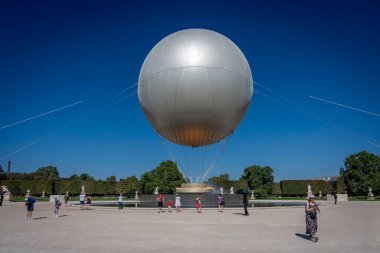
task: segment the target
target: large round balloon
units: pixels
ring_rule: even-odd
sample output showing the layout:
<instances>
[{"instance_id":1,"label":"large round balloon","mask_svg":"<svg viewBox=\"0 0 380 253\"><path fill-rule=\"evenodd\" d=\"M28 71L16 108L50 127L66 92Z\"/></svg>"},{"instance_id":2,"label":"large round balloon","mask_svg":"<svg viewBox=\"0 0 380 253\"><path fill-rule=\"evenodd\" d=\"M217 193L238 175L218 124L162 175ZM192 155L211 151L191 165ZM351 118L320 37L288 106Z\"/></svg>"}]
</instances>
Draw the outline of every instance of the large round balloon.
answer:
<instances>
[{"instance_id":1,"label":"large round balloon","mask_svg":"<svg viewBox=\"0 0 380 253\"><path fill-rule=\"evenodd\" d=\"M164 138L177 144L194 147L207 145L215 143L230 135L242 120L249 106L253 92L253 82L249 65L244 55L234 43L226 37L213 31L202 29L188 29L171 34L159 42L150 52L144 62L139 75L138 90L139 101L146 116L153 128Z\"/></svg>"}]
</instances>

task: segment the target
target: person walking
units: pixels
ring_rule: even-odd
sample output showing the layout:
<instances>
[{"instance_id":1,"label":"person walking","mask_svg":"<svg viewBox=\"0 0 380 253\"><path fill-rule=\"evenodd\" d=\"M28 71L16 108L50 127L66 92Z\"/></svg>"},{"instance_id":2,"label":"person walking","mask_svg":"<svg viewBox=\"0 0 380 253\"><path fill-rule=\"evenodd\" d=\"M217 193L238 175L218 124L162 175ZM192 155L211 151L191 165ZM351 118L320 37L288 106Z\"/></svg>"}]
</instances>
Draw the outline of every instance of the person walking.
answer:
<instances>
[{"instance_id":1,"label":"person walking","mask_svg":"<svg viewBox=\"0 0 380 253\"><path fill-rule=\"evenodd\" d=\"M199 195L197 195L196 201L196 205L197 213L201 213L201 199Z\"/></svg>"},{"instance_id":2,"label":"person walking","mask_svg":"<svg viewBox=\"0 0 380 253\"><path fill-rule=\"evenodd\" d=\"M0 186L0 205L1 207L4 199L4 194L8 191L4 191L2 186L1 188Z\"/></svg>"},{"instance_id":3,"label":"person walking","mask_svg":"<svg viewBox=\"0 0 380 253\"><path fill-rule=\"evenodd\" d=\"M27 213L26 220L32 220L32 214L34 210L34 205L36 201L35 200L33 196L32 197L32 193L29 193L28 197L25 204L27 209Z\"/></svg>"},{"instance_id":4,"label":"person walking","mask_svg":"<svg viewBox=\"0 0 380 253\"><path fill-rule=\"evenodd\" d=\"M244 193L243 198L244 212L245 212L244 214L245 216L249 216L248 207L249 196L248 193Z\"/></svg>"},{"instance_id":5,"label":"person walking","mask_svg":"<svg viewBox=\"0 0 380 253\"><path fill-rule=\"evenodd\" d=\"M337 193L335 189L333 192L334 202L335 200L335 205L337 205Z\"/></svg>"},{"instance_id":6,"label":"person walking","mask_svg":"<svg viewBox=\"0 0 380 253\"><path fill-rule=\"evenodd\" d=\"M92 199L91 195L87 195L86 198L86 210L91 210L91 203Z\"/></svg>"},{"instance_id":7,"label":"person walking","mask_svg":"<svg viewBox=\"0 0 380 253\"><path fill-rule=\"evenodd\" d=\"M175 204L176 212L181 212L181 197L178 195L180 194L176 194Z\"/></svg>"},{"instance_id":8,"label":"person walking","mask_svg":"<svg viewBox=\"0 0 380 253\"><path fill-rule=\"evenodd\" d=\"M156 201L157 199L158 213L162 212L163 205L164 201L164 196L161 194L158 195Z\"/></svg>"},{"instance_id":9,"label":"person walking","mask_svg":"<svg viewBox=\"0 0 380 253\"><path fill-rule=\"evenodd\" d=\"M305 206L306 220L306 234L309 235L310 240L317 242L319 239L316 235L318 227L317 218L317 211L320 215L320 210L316 202L315 201L315 197L314 195L310 195L308 201Z\"/></svg>"},{"instance_id":10,"label":"person walking","mask_svg":"<svg viewBox=\"0 0 380 253\"><path fill-rule=\"evenodd\" d=\"M54 212L53 216L56 217L58 217L59 211L59 209L61 205L61 201L56 197L54 197Z\"/></svg>"},{"instance_id":11,"label":"person walking","mask_svg":"<svg viewBox=\"0 0 380 253\"><path fill-rule=\"evenodd\" d=\"M79 196L80 206L80 210L84 210L84 207L85 197L84 193L81 193Z\"/></svg>"},{"instance_id":12,"label":"person walking","mask_svg":"<svg viewBox=\"0 0 380 253\"><path fill-rule=\"evenodd\" d=\"M224 198L222 194L219 194L217 199L218 201L218 212L224 212Z\"/></svg>"},{"instance_id":13,"label":"person walking","mask_svg":"<svg viewBox=\"0 0 380 253\"><path fill-rule=\"evenodd\" d=\"M122 210L123 208L123 199L122 194L120 194L118 200L118 210Z\"/></svg>"},{"instance_id":14,"label":"person walking","mask_svg":"<svg viewBox=\"0 0 380 253\"><path fill-rule=\"evenodd\" d=\"M69 196L69 192L67 191L65 194L64 199L65 205L67 208L68 204Z\"/></svg>"}]
</instances>

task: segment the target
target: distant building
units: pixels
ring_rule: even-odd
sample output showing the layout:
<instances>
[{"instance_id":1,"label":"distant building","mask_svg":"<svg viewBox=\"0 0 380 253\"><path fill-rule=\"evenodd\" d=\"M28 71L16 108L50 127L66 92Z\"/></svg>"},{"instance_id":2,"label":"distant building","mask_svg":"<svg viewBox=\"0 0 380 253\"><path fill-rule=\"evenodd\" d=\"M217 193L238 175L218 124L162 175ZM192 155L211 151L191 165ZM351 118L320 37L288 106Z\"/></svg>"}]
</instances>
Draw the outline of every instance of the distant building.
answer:
<instances>
[{"instance_id":1,"label":"distant building","mask_svg":"<svg viewBox=\"0 0 380 253\"><path fill-rule=\"evenodd\" d=\"M322 177L311 179L312 180L317 180L332 181L337 181L339 177L340 176L331 176L329 177Z\"/></svg>"}]
</instances>

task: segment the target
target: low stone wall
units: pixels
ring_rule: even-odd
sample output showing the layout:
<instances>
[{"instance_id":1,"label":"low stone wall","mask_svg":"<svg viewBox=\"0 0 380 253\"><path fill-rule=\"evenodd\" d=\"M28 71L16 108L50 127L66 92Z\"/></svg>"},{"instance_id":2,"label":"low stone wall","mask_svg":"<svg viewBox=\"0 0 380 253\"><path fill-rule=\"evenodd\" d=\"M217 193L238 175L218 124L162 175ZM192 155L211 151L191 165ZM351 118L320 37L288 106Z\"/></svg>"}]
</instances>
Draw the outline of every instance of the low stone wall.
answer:
<instances>
[{"instance_id":1,"label":"low stone wall","mask_svg":"<svg viewBox=\"0 0 380 253\"><path fill-rule=\"evenodd\" d=\"M225 194L223 195L225 202L225 207L243 207L243 202L242 195L238 194ZM207 208L218 208L218 199L217 201L218 194L199 194L200 198L201 196L202 207ZM144 194L139 196L140 202L138 207L157 207L157 195L148 194ZM186 208L196 208L196 203L195 198L196 200L198 194L188 193L190 194L180 194L181 200L181 207ZM168 207L167 206L167 201L170 199L172 202L172 207L174 208L176 195L172 194L164 194L164 208Z\"/></svg>"},{"instance_id":2,"label":"low stone wall","mask_svg":"<svg viewBox=\"0 0 380 253\"><path fill-rule=\"evenodd\" d=\"M337 200L338 202L343 201L348 201L348 195L346 194L337 194ZM331 201L334 202L334 196L330 194L328 194L327 197L327 201Z\"/></svg>"}]
</instances>

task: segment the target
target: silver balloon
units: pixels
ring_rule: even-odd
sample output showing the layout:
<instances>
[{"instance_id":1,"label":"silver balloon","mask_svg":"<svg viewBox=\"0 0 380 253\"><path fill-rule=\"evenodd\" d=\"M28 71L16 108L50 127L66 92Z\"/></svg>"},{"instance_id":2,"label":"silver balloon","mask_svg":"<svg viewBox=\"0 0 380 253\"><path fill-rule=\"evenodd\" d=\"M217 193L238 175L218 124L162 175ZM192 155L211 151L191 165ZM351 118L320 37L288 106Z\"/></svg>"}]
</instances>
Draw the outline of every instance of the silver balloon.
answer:
<instances>
[{"instance_id":1,"label":"silver balloon","mask_svg":"<svg viewBox=\"0 0 380 253\"><path fill-rule=\"evenodd\" d=\"M188 29L171 34L159 42L149 53L144 62L139 75L138 90L139 101L146 116L153 128L163 137L177 144L194 147L207 145L215 143L230 135L242 120L249 106L253 92L253 82L249 65L245 57L238 47L231 40L220 34L206 29Z\"/></svg>"}]
</instances>

